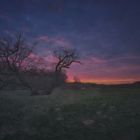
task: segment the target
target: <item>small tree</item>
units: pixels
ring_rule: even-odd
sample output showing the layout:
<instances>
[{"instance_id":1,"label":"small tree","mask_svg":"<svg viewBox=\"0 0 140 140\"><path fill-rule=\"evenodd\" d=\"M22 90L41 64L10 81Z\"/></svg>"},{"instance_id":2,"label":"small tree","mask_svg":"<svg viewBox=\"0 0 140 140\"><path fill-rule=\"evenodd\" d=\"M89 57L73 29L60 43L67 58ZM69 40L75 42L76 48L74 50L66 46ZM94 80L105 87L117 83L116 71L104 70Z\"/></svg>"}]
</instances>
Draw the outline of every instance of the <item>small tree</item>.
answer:
<instances>
[{"instance_id":1,"label":"small tree","mask_svg":"<svg viewBox=\"0 0 140 140\"><path fill-rule=\"evenodd\" d=\"M62 48L58 50L55 50L54 52L54 56L57 60L55 67L55 71L54 75L55 74L52 86L52 90L53 89L57 86L58 86L58 82L59 84L63 81L60 81L60 77L63 75L66 75L64 74L63 74L65 69L69 69L72 64L75 63L80 63L79 58L79 56L76 50L74 49L66 48ZM66 80L66 77L65 78Z\"/></svg>"},{"instance_id":2,"label":"small tree","mask_svg":"<svg viewBox=\"0 0 140 140\"><path fill-rule=\"evenodd\" d=\"M74 83L80 83L80 79L76 76L74 76L73 79Z\"/></svg>"},{"instance_id":3,"label":"small tree","mask_svg":"<svg viewBox=\"0 0 140 140\"><path fill-rule=\"evenodd\" d=\"M54 55L57 59L58 60L55 67L55 72L62 72L63 69L67 69L71 67L70 66L74 63L80 63L79 59L78 61L79 57L79 56L76 50L75 49L63 48L59 50L55 50L54 53Z\"/></svg>"},{"instance_id":4,"label":"small tree","mask_svg":"<svg viewBox=\"0 0 140 140\"><path fill-rule=\"evenodd\" d=\"M16 39L10 38L0 38L0 73L1 79L0 77L2 83L0 88L2 89L4 87L11 81L12 77L16 78L17 79L25 86L29 88L30 88L29 84L27 83L21 73L23 72L23 68L25 63L24 63L32 51L32 47L26 43L22 36L22 34L18 34L15 38Z\"/></svg>"}]
</instances>

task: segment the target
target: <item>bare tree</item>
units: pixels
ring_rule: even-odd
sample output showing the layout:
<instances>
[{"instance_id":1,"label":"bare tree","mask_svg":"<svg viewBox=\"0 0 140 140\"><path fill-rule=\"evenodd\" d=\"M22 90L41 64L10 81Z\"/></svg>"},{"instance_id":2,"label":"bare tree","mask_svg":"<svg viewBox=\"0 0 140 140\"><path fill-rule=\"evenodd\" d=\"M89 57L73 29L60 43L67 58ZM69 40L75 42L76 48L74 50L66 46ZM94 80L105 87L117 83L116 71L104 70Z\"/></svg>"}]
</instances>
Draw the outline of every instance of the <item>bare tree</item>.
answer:
<instances>
[{"instance_id":1,"label":"bare tree","mask_svg":"<svg viewBox=\"0 0 140 140\"><path fill-rule=\"evenodd\" d=\"M78 61L79 57L79 56L76 50L75 49L63 48L59 50L55 50L54 53L54 55L57 59L58 61L55 67L55 72L60 72L64 69L66 69L71 68L69 67L73 64L71 63L80 63L79 59Z\"/></svg>"},{"instance_id":2,"label":"bare tree","mask_svg":"<svg viewBox=\"0 0 140 140\"><path fill-rule=\"evenodd\" d=\"M61 78L64 74L65 76L64 70L70 68L70 66L74 63L80 63L79 58L79 56L76 50L75 49L65 48L60 48L59 50L55 50L54 52L54 56L57 60L55 67L55 70L53 79L53 83L50 85L52 85L50 89L51 91L56 87L65 81L62 80L66 80L66 78L64 75L65 78Z\"/></svg>"},{"instance_id":3,"label":"bare tree","mask_svg":"<svg viewBox=\"0 0 140 140\"><path fill-rule=\"evenodd\" d=\"M2 83L0 88L2 88L7 85L10 80L11 77L13 76L17 78L24 86L29 87L30 87L24 79L21 73L23 70L23 65L26 63L24 63L32 51L32 47L26 43L22 36L22 34L18 34L15 39L16 40L6 37L8 38L0 38L0 77L1 75L0 80Z\"/></svg>"},{"instance_id":4,"label":"bare tree","mask_svg":"<svg viewBox=\"0 0 140 140\"><path fill-rule=\"evenodd\" d=\"M79 78L76 76L73 77L74 83L80 83L80 78Z\"/></svg>"},{"instance_id":5,"label":"bare tree","mask_svg":"<svg viewBox=\"0 0 140 140\"><path fill-rule=\"evenodd\" d=\"M55 71L51 74L49 74L50 76L46 73L43 74L39 69L39 71L38 75L37 72L37 68L35 65L35 74L31 74L30 72L27 72L29 67L27 69L28 64L34 64L31 62L29 62L30 58L29 57L33 50L33 47L26 42L25 41L22 36L22 34L18 34L15 39L4 38L0 38L0 87L1 89L14 81L17 80L24 86L30 88L31 92L32 95L36 95L39 94L40 87L37 86L42 85L45 91L47 95L48 94L52 93L52 90L62 82L66 79L66 74L65 76L64 69L70 68L71 64L74 63L80 63L79 59L78 54L75 49L62 48L62 49L55 51L54 50L54 55L58 61L57 62L55 66ZM37 79L42 79L39 84ZM29 82L28 83L25 77L28 77ZM49 79L48 82L46 82L48 78ZM36 81L35 83L33 82Z\"/></svg>"}]
</instances>

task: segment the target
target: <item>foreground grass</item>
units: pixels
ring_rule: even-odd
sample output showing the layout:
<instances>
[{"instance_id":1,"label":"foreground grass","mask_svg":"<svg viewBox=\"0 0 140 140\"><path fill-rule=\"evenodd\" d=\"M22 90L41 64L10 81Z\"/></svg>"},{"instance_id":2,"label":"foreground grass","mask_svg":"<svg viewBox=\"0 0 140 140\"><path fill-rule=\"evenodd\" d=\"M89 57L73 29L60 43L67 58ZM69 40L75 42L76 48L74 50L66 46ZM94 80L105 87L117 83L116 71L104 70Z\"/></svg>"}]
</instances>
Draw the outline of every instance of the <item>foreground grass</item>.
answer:
<instances>
[{"instance_id":1,"label":"foreground grass","mask_svg":"<svg viewBox=\"0 0 140 140\"><path fill-rule=\"evenodd\" d=\"M140 88L118 88L106 87L104 88L97 88L90 90L56 90L53 95L47 96L29 96L29 93L26 91L5 91L1 92L0 97L0 140L65 140L128 140L140 140Z\"/></svg>"}]
</instances>

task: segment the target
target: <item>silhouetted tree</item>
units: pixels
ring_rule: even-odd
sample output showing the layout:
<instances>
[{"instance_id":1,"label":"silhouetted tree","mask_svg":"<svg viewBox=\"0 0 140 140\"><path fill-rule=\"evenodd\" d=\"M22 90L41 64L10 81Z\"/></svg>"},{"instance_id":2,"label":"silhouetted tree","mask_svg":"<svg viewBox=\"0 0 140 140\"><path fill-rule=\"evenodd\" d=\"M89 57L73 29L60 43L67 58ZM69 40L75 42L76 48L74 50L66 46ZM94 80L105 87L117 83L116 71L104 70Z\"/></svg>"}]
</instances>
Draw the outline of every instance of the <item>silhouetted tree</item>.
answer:
<instances>
[{"instance_id":1,"label":"silhouetted tree","mask_svg":"<svg viewBox=\"0 0 140 140\"><path fill-rule=\"evenodd\" d=\"M55 66L55 70L52 72L48 72L44 70L44 67L37 65L31 61L30 57L31 52L33 55L33 46L29 45L23 38L22 34L18 34L14 39L6 37L7 38L0 38L0 89L1 89L6 86L10 83L10 84L17 80L25 87L29 88L31 91L31 95L38 95L40 90L43 90L44 94L51 94L53 89L59 85L65 82L66 78L66 75L63 69L70 68L71 64L74 63L80 63L78 54L75 49L62 48L54 51L54 55L58 61L57 62ZM42 61L45 59L39 59L39 64L43 64L46 65L45 61Z\"/></svg>"},{"instance_id":2,"label":"silhouetted tree","mask_svg":"<svg viewBox=\"0 0 140 140\"><path fill-rule=\"evenodd\" d=\"M64 82L66 79L66 73L65 75L64 70L70 68L70 67L72 64L73 63L80 63L79 58L79 56L76 50L75 49L65 48L59 48L59 50L55 50L54 52L54 56L57 60L55 67L55 70L53 80L53 84L52 82L51 87L49 93L51 93L54 88L63 83L64 83Z\"/></svg>"},{"instance_id":3,"label":"silhouetted tree","mask_svg":"<svg viewBox=\"0 0 140 140\"><path fill-rule=\"evenodd\" d=\"M80 63L79 59L78 61L79 57L79 56L76 50L75 49L65 48L61 48L63 49L56 50L54 51L54 55L57 59L58 60L55 68L55 72L60 72L64 69L66 69L70 68L71 64L74 63Z\"/></svg>"},{"instance_id":4,"label":"silhouetted tree","mask_svg":"<svg viewBox=\"0 0 140 140\"><path fill-rule=\"evenodd\" d=\"M16 39L10 38L0 38L0 74L1 78L0 79L1 83L2 83L0 88L2 89L5 86L11 81L12 77L16 77L23 85L29 88L30 88L29 84L27 83L21 73L23 72L23 68L26 67L22 65L24 65L24 63L32 51L32 47L26 43L22 36L22 34L18 34L15 38Z\"/></svg>"},{"instance_id":5,"label":"silhouetted tree","mask_svg":"<svg viewBox=\"0 0 140 140\"><path fill-rule=\"evenodd\" d=\"M80 79L76 76L73 77L74 83L80 83Z\"/></svg>"}]
</instances>

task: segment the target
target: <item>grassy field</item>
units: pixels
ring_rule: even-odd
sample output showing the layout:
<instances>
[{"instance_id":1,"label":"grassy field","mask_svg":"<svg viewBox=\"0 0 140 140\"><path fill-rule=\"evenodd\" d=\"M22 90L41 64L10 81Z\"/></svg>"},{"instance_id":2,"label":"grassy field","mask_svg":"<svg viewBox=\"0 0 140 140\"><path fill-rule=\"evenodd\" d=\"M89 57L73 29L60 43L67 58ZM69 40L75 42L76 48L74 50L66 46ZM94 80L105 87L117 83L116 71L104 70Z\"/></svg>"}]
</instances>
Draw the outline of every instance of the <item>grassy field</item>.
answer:
<instances>
[{"instance_id":1,"label":"grassy field","mask_svg":"<svg viewBox=\"0 0 140 140\"><path fill-rule=\"evenodd\" d=\"M52 95L46 96L30 96L28 91L0 91L0 140L140 140L140 88L135 88L103 87L97 87L92 89L86 90L79 90L57 89Z\"/></svg>"}]
</instances>

